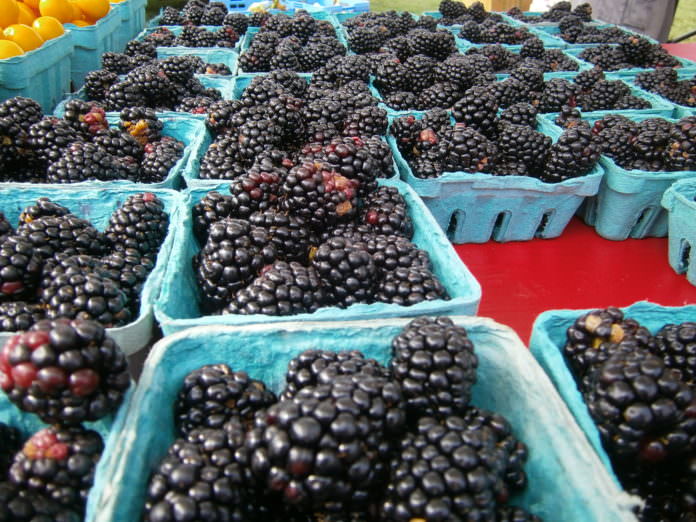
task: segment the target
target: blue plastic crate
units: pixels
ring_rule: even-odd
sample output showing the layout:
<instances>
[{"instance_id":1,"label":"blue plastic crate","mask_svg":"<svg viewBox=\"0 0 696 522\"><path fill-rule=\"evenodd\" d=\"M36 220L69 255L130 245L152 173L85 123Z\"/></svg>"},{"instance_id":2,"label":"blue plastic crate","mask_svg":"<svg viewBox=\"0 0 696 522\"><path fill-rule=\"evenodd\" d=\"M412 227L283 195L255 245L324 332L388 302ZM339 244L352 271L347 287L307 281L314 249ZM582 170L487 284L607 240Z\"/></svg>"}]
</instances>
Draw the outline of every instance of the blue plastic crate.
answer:
<instances>
[{"instance_id":1,"label":"blue plastic crate","mask_svg":"<svg viewBox=\"0 0 696 522\"><path fill-rule=\"evenodd\" d=\"M528 176L498 176L482 173L448 172L437 178L421 179L414 176L410 167L399 151L392 135L388 139L402 177L423 200L442 230L453 243L483 243L492 239L500 242L529 240L536 237L547 238L559 237L585 198L597 193L604 171L598 164L589 174L557 183L546 183ZM540 117L538 129L556 140L561 132Z\"/></svg>"},{"instance_id":2,"label":"blue plastic crate","mask_svg":"<svg viewBox=\"0 0 696 522\"><path fill-rule=\"evenodd\" d=\"M191 212L183 215L177 227L178 235L165 278L164 288L156 305L156 314L163 331L167 335L193 326L230 325L295 321L317 321L348 320L429 314L451 315L456 314L475 315L482 295L480 285L459 258L447 238L441 233L432 217L416 194L402 182L395 180L379 180L379 185L396 186L406 199L414 225L414 235L412 241L420 248L429 252L434 272L448 291L451 299L423 302L409 307L382 303L353 305L345 309L326 307L310 314L300 314L291 316L243 315L224 315L202 316L198 301L199 294L191 259L200 249L193 234ZM188 190L190 208L204 197L208 189Z\"/></svg>"},{"instance_id":3,"label":"blue plastic crate","mask_svg":"<svg viewBox=\"0 0 696 522\"><path fill-rule=\"evenodd\" d=\"M639 73L644 72L651 69L641 68L629 68L627 69L622 69L615 71L606 71L607 73L611 73L613 76L625 78L634 78ZM680 57L675 56L674 58L681 64L683 68L693 70L696 72L696 62ZM592 67L594 64L584 61L579 55L586 49L578 48L571 48L566 49L564 52L569 55L576 57L581 61L588 64Z\"/></svg>"},{"instance_id":4,"label":"blue plastic crate","mask_svg":"<svg viewBox=\"0 0 696 522\"><path fill-rule=\"evenodd\" d=\"M562 351L566 341L566 331L579 316L592 310L556 310L544 312L538 316L534 324L530 341L530 350L553 383L556 389L573 415L576 421L597 453L617 485L618 481L613 471L609 458L601 444L600 435L564 358ZM694 321L696 317L696 306L672 307L665 307L647 302L639 302L622 309L627 317L637 320L654 334L664 325L670 323L680 323L686 321Z\"/></svg>"},{"instance_id":5,"label":"blue plastic crate","mask_svg":"<svg viewBox=\"0 0 696 522\"><path fill-rule=\"evenodd\" d=\"M665 191L676 181L683 179L696 178L696 171L656 172L623 169L607 156L601 155L600 162L606 172L596 196L587 199L578 212L586 223L594 227L599 235L609 240L624 240L628 238L666 237L668 228L666 211L661 207L661 200ZM625 111L631 119L639 121L655 116L640 114L635 111ZM587 117L591 125L599 118ZM670 121L677 121L669 118L663 118Z\"/></svg>"},{"instance_id":6,"label":"blue plastic crate","mask_svg":"<svg viewBox=\"0 0 696 522\"><path fill-rule=\"evenodd\" d=\"M147 4L147 0L123 0L118 3L112 3L112 8L119 11L121 22L118 32L118 50L124 49L127 42L136 37L145 27L145 9Z\"/></svg>"},{"instance_id":7,"label":"blue plastic crate","mask_svg":"<svg viewBox=\"0 0 696 522\"><path fill-rule=\"evenodd\" d=\"M153 306L160 293L162 280L175 238L175 227L184 208L184 195L170 190L154 189L144 185L118 186L111 186L106 190L107 185L95 186L80 186L78 190L69 185L59 187L55 186L11 183L2 183L0 187L1 210L11 224L16 224L23 209L32 204L40 197L48 197L53 201L67 207L77 216L88 220L101 232L107 227L111 213L115 210L131 195L147 191L156 194L163 202L170 219L167 235L158 255L154 269L147 278L141 294L141 306L138 317L130 324L120 327L107 329L108 333L117 341L126 354L131 354L146 346L152 335L154 321ZM0 346L14 334L0 332Z\"/></svg>"},{"instance_id":8,"label":"blue plastic crate","mask_svg":"<svg viewBox=\"0 0 696 522\"><path fill-rule=\"evenodd\" d=\"M90 500L91 511L100 513L104 521L136 521L143 509L148 479L175 438L172 404L185 375L203 365L225 363L265 382L276 392L281 391L287 362L302 350L313 348L332 350L357 349L384 364L390 358L391 340L408 323L407 318L315 324L293 323L240 327L205 327L193 329L161 340L153 347L128 410L122 433L112 454L121 456L108 462L108 472L97 477ZM635 522L636 518L629 510L636 500L620 490L605 470L550 382L511 329L487 319L454 316L455 323L467 329L479 359L478 379L472 390L472 404L504 415L510 422L515 435L527 445L529 457L525 467L530 482L525 491L511 498L510 503L524 507L545 520Z\"/></svg>"},{"instance_id":9,"label":"blue plastic crate","mask_svg":"<svg viewBox=\"0 0 696 522\"><path fill-rule=\"evenodd\" d=\"M85 75L89 72L101 68L101 55L107 52L120 52L118 34L121 23L121 16L119 10L112 9L108 14L93 25L83 27L79 27L73 24L66 24L66 28L70 29L75 47L71 63L71 77L74 91L83 85Z\"/></svg>"},{"instance_id":10,"label":"blue plastic crate","mask_svg":"<svg viewBox=\"0 0 696 522\"><path fill-rule=\"evenodd\" d=\"M694 224L696 220L696 178L678 181L665 191L661 204L668 212L669 262L672 268L679 274L686 274L687 280L696 287L696 228Z\"/></svg>"},{"instance_id":11,"label":"blue plastic crate","mask_svg":"<svg viewBox=\"0 0 696 522\"><path fill-rule=\"evenodd\" d=\"M16 96L22 96L31 98L37 101L45 112L50 112L70 89L71 75L71 62L74 46L71 31L67 31L64 35L47 41L39 48L19 56L0 60L0 101Z\"/></svg>"}]
</instances>

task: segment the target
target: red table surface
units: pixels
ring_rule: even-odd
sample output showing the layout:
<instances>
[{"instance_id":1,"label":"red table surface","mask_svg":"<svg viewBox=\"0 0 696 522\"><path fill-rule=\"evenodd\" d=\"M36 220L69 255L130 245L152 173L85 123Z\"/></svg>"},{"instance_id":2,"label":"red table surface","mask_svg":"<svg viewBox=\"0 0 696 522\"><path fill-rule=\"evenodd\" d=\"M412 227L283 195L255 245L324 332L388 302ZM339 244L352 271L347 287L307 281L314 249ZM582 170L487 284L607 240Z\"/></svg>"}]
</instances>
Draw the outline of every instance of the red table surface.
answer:
<instances>
[{"instance_id":1,"label":"red table surface","mask_svg":"<svg viewBox=\"0 0 696 522\"><path fill-rule=\"evenodd\" d=\"M685 276L676 274L668 263L668 238L631 239L623 241L612 241L604 239L578 218L574 218L560 237L555 239L539 239L523 242L473 244L455 245L457 253L482 285L482 300L478 315L492 318L516 331L523 341L528 342L534 320L542 312L554 309L599 308L610 306L626 306L642 299L663 305L679 306L696 303L696 288L687 281ZM664 44L665 48L674 55L696 60L696 43L683 44Z\"/></svg>"}]
</instances>

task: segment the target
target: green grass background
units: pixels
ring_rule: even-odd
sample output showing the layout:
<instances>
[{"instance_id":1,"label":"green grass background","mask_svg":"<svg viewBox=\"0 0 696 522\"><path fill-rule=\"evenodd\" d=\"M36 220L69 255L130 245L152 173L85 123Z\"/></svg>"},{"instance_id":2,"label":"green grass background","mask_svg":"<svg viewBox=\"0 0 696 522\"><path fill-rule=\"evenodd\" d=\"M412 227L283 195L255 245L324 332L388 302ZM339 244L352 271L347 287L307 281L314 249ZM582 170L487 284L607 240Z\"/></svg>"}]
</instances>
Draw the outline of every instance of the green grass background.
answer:
<instances>
[{"instance_id":1,"label":"green grass background","mask_svg":"<svg viewBox=\"0 0 696 522\"><path fill-rule=\"evenodd\" d=\"M409 11L415 13L421 13L424 11L436 11L439 5L439 0L371 0L371 9L374 11L383 11L392 9L402 11ZM696 30L696 0L680 0L680 1L670 33L671 38ZM179 8L183 6L186 0L149 0L148 5L148 18L153 16L159 12L160 8L166 5L170 5ZM696 42L696 35L687 40L689 42Z\"/></svg>"}]
</instances>

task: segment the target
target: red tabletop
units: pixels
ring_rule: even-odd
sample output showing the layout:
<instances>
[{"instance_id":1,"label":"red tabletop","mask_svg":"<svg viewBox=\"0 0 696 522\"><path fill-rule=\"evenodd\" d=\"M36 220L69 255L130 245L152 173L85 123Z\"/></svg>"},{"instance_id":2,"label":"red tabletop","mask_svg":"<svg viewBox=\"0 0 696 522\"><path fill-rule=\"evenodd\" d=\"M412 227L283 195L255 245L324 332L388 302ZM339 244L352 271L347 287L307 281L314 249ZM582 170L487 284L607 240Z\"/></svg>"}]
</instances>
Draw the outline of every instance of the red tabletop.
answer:
<instances>
[{"instance_id":1,"label":"red tabletop","mask_svg":"<svg viewBox=\"0 0 696 522\"><path fill-rule=\"evenodd\" d=\"M543 311L554 309L587 308L628 305L637 301L646 300L664 305L678 306L696 303L696 288L687 281L685 276L676 274L668 263L668 238L652 238L621 241L605 240L578 218L574 218L561 236L555 239L537 239L525 242L469 244L455 246L460 257L481 284L483 294L479 315L491 318L514 329L524 341L528 342L534 320ZM696 60L696 43L663 45L674 55Z\"/></svg>"}]
</instances>

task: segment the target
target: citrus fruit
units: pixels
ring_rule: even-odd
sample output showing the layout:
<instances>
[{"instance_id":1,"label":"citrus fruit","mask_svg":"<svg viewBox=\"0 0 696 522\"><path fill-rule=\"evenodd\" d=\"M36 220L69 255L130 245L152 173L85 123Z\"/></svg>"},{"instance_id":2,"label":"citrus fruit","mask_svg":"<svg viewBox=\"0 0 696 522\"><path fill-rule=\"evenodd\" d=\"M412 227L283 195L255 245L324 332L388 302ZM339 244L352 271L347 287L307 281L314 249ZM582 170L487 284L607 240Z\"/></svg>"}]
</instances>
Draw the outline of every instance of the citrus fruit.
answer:
<instances>
[{"instance_id":1,"label":"citrus fruit","mask_svg":"<svg viewBox=\"0 0 696 522\"><path fill-rule=\"evenodd\" d=\"M44 17L40 17L35 19L32 26L37 33L45 40L53 39L64 34L64 28L60 21L55 18L46 16Z\"/></svg>"},{"instance_id":2,"label":"citrus fruit","mask_svg":"<svg viewBox=\"0 0 696 522\"><path fill-rule=\"evenodd\" d=\"M35 12L39 12L39 0L22 0L24 4L25 4L32 8Z\"/></svg>"},{"instance_id":3,"label":"citrus fruit","mask_svg":"<svg viewBox=\"0 0 696 522\"><path fill-rule=\"evenodd\" d=\"M43 38L31 27L23 24L13 24L4 29L4 34L7 39L16 43L26 52L33 50L41 46L44 42Z\"/></svg>"},{"instance_id":4,"label":"citrus fruit","mask_svg":"<svg viewBox=\"0 0 696 522\"><path fill-rule=\"evenodd\" d=\"M26 4L22 2L18 2L19 13L17 23L23 24L31 26L36 16L35 12Z\"/></svg>"},{"instance_id":5,"label":"citrus fruit","mask_svg":"<svg viewBox=\"0 0 696 522\"><path fill-rule=\"evenodd\" d=\"M20 46L13 42L8 40L0 40L0 59L4 59L24 54L23 50Z\"/></svg>"},{"instance_id":6,"label":"citrus fruit","mask_svg":"<svg viewBox=\"0 0 696 522\"><path fill-rule=\"evenodd\" d=\"M77 5L86 16L90 20L96 21L104 17L109 12L110 8L109 0L74 0L73 3Z\"/></svg>"},{"instance_id":7,"label":"citrus fruit","mask_svg":"<svg viewBox=\"0 0 696 522\"><path fill-rule=\"evenodd\" d=\"M85 27L93 24L85 20L74 20L70 22L68 22L79 27Z\"/></svg>"},{"instance_id":8,"label":"citrus fruit","mask_svg":"<svg viewBox=\"0 0 696 522\"><path fill-rule=\"evenodd\" d=\"M6 27L13 24L17 22L19 14L19 8L16 0L0 0L0 27Z\"/></svg>"},{"instance_id":9,"label":"citrus fruit","mask_svg":"<svg viewBox=\"0 0 696 522\"><path fill-rule=\"evenodd\" d=\"M70 22L74 17L73 10L68 0L40 0L39 5L39 9L41 16L51 16L58 19L62 23Z\"/></svg>"}]
</instances>

